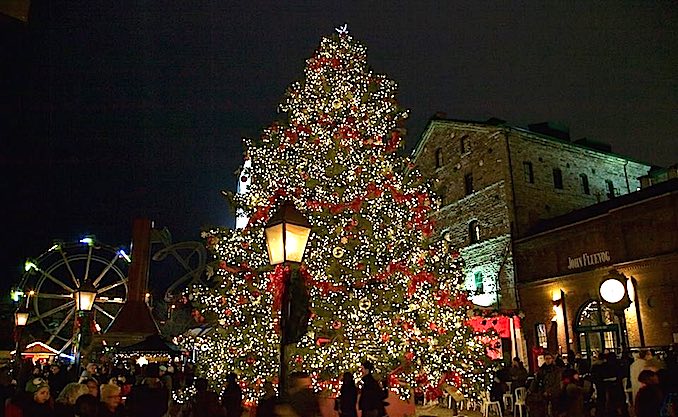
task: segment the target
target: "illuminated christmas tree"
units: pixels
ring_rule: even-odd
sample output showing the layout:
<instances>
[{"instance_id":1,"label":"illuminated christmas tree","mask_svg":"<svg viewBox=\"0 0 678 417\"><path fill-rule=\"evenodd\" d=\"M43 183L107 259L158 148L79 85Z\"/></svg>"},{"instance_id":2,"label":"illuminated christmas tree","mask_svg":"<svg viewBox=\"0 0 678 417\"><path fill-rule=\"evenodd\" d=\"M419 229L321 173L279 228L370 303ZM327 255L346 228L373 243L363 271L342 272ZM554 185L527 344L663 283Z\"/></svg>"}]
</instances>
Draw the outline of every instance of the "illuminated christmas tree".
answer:
<instances>
[{"instance_id":1,"label":"illuminated christmas tree","mask_svg":"<svg viewBox=\"0 0 678 417\"><path fill-rule=\"evenodd\" d=\"M335 390L343 371L357 372L361 361L371 359L381 376L390 378L393 389L406 397L413 386L434 393L445 370L466 395L476 396L485 383L485 348L465 323L471 306L464 288L459 253L437 234L431 216L436 208L429 185L407 160L395 154L401 146L401 124L408 114L395 103L396 83L371 71L366 62L366 48L341 29L337 35L323 39L312 57L307 60L304 80L291 85L280 108L286 118L266 128L258 139L245 139L247 167L241 172L243 182L250 182L246 191L232 196L235 207L250 217L244 229L215 228L202 234L218 259L212 286L192 289L191 301L200 313L200 319L213 324L213 330L202 336L184 337L184 346L197 347L199 368L219 389L226 373L236 371L244 382L246 397L252 401L265 380L277 381L280 334L278 325L284 266L270 267L262 227L283 202L292 202L307 218L313 227L300 274L307 285L311 314L307 332L290 349L290 369L311 372L318 389Z\"/></svg>"}]
</instances>

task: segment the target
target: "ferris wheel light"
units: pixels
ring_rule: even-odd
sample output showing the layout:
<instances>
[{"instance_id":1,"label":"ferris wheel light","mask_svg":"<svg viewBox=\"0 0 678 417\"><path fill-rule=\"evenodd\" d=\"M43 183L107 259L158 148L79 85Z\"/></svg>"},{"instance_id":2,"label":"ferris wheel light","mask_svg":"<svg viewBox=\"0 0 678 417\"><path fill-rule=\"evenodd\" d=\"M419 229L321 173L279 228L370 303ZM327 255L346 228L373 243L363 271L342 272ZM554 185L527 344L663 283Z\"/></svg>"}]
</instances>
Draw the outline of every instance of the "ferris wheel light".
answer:
<instances>
[{"instance_id":1,"label":"ferris wheel light","mask_svg":"<svg viewBox=\"0 0 678 417\"><path fill-rule=\"evenodd\" d=\"M124 259L128 262L131 262L131 258L129 256L123 249L119 249L118 252L117 251L119 257Z\"/></svg>"},{"instance_id":2,"label":"ferris wheel light","mask_svg":"<svg viewBox=\"0 0 678 417\"><path fill-rule=\"evenodd\" d=\"M31 270L32 269L36 270L38 269L36 264L32 261L30 260L25 261L24 270L27 272Z\"/></svg>"},{"instance_id":3,"label":"ferris wheel light","mask_svg":"<svg viewBox=\"0 0 678 417\"><path fill-rule=\"evenodd\" d=\"M78 242L83 243L92 246L94 243L94 239L91 237L86 237L82 239Z\"/></svg>"}]
</instances>

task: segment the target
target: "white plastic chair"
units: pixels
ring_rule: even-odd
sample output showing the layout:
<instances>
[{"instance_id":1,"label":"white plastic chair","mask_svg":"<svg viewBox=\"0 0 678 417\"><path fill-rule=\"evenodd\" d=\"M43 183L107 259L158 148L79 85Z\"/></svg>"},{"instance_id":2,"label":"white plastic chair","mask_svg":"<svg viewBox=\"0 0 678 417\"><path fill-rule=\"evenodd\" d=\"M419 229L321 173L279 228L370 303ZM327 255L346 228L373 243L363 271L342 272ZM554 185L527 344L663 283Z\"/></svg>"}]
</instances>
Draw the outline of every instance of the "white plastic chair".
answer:
<instances>
[{"instance_id":1,"label":"white plastic chair","mask_svg":"<svg viewBox=\"0 0 678 417\"><path fill-rule=\"evenodd\" d=\"M523 417L523 410L525 410L525 414L527 417L526 396L526 387L520 387L515 389L515 400L513 410L513 416L515 417L518 412L520 417Z\"/></svg>"},{"instance_id":2,"label":"white plastic chair","mask_svg":"<svg viewBox=\"0 0 678 417\"><path fill-rule=\"evenodd\" d=\"M631 405L632 403L632 388L628 386L628 378L624 377L622 381L622 385L624 390L626 401L627 404Z\"/></svg>"},{"instance_id":3,"label":"white plastic chair","mask_svg":"<svg viewBox=\"0 0 678 417\"><path fill-rule=\"evenodd\" d=\"M514 403L514 399L513 395L509 392L504 394L503 394L502 398L504 405L504 406L507 411L512 411L513 409Z\"/></svg>"},{"instance_id":4,"label":"white plastic chair","mask_svg":"<svg viewBox=\"0 0 678 417\"><path fill-rule=\"evenodd\" d=\"M489 417L490 413L490 410L494 409L499 416L503 417L501 407L501 403L498 401L491 401L489 392L485 392L481 406L481 412L484 417Z\"/></svg>"}]
</instances>

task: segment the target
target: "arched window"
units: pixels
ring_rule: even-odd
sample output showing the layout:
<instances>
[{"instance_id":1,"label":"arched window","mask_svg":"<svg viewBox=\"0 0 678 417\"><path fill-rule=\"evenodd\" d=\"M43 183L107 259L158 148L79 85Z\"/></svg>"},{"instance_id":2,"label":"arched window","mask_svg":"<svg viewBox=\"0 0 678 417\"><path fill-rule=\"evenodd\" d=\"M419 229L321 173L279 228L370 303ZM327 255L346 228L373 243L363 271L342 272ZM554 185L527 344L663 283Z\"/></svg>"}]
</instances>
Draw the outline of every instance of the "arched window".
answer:
<instances>
[{"instance_id":1,"label":"arched window","mask_svg":"<svg viewBox=\"0 0 678 417\"><path fill-rule=\"evenodd\" d=\"M558 168L554 168L553 171L553 177L554 187L557 189L563 189L563 182L562 171Z\"/></svg>"},{"instance_id":2,"label":"arched window","mask_svg":"<svg viewBox=\"0 0 678 417\"><path fill-rule=\"evenodd\" d=\"M471 245L480 241L480 233L479 222L476 220L474 220L469 223L469 238Z\"/></svg>"},{"instance_id":3,"label":"arched window","mask_svg":"<svg viewBox=\"0 0 678 417\"><path fill-rule=\"evenodd\" d=\"M443 152L442 148L437 148L437 149L435 153L435 164L436 168L439 168L443 166Z\"/></svg>"},{"instance_id":4,"label":"arched window","mask_svg":"<svg viewBox=\"0 0 678 417\"><path fill-rule=\"evenodd\" d=\"M574 330L579 351L589 359L594 352L599 353L609 349L611 350L618 349L621 345L621 338L626 336L621 334L620 330L619 319L610 308L606 307L600 300L589 300L579 308L574 325Z\"/></svg>"},{"instance_id":5,"label":"arched window","mask_svg":"<svg viewBox=\"0 0 678 417\"><path fill-rule=\"evenodd\" d=\"M580 179L582 192L587 195L591 194L590 193L590 190L588 178L586 174L580 174Z\"/></svg>"}]
</instances>

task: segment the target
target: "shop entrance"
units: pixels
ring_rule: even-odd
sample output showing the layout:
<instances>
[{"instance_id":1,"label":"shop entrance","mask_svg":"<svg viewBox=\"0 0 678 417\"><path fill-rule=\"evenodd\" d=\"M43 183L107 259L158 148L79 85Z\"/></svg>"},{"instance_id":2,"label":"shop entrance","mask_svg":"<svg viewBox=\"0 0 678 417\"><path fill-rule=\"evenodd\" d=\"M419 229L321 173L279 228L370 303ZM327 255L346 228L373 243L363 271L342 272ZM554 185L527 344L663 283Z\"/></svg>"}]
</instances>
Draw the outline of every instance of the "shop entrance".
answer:
<instances>
[{"instance_id":1,"label":"shop entrance","mask_svg":"<svg viewBox=\"0 0 678 417\"><path fill-rule=\"evenodd\" d=\"M613 311L597 300L590 300L581 306L578 312L574 328L578 352L585 358L590 360L594 352L598 354L602 353L607 350L616 351L620 350L621 345L620 340L620 330L619 319L615 315Z\"/></svg>"}]
</instances>

